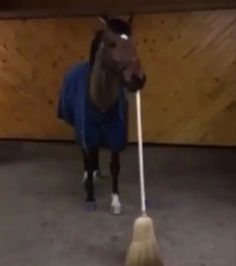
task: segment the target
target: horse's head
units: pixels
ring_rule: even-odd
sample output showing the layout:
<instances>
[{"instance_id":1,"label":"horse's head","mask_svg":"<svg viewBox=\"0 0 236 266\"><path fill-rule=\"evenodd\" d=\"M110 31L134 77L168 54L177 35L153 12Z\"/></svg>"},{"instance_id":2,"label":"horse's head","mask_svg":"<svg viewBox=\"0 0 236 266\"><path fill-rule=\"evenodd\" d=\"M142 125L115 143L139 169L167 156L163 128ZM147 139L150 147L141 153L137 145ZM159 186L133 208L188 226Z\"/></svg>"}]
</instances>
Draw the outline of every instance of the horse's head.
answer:
<instances>
[{"instance_id":1,"label":"horse's head","mask_svg":"<svg viewBox=\"0 0 236 266\"><path fill-rule=\"evenodd\" d=\"M143 88L146 78L141 66L140 60L137 53L136 46L133 40L132 35L132 17L131 15L127 22L125 20L115 18L111 19L104 17L100 18L103 24L103 29L101 37L100 48L102 51L102 58L103 64L106 70L112 72L120 77L123 84L129 90L134 92L138 90Z\"/></svg>"}]
</instances>

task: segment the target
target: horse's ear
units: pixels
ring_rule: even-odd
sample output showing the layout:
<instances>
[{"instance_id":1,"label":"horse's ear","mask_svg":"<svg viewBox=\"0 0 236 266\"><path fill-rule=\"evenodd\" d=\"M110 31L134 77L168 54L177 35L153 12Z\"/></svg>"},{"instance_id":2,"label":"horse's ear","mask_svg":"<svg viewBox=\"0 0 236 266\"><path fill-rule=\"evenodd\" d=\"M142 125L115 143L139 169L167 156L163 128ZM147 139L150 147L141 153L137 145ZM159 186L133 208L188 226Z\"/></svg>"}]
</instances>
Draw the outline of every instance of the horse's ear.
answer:
<instances>
[{"instance_id":1,"label":"horse's ear","mask_svg":"<svg viewBox=\"0 0 236 266\"><path fill-rule=\"evenodd\" d=\"M132 27L133 22L134 18L134 16L132 12L129 16L128 20L127 21L128 24Z\"/></svg>"},{"instance_id":2,"label":"horse's ear","mask_svg":"<svg viewBox=\"0 0 236 266\"><path fill-rule=\"evenodd\" d=\"M99 21L104 25L102 26L106 26L109 19L107 15L102 15L98 17Z\"/></svg>"}]
</instances>

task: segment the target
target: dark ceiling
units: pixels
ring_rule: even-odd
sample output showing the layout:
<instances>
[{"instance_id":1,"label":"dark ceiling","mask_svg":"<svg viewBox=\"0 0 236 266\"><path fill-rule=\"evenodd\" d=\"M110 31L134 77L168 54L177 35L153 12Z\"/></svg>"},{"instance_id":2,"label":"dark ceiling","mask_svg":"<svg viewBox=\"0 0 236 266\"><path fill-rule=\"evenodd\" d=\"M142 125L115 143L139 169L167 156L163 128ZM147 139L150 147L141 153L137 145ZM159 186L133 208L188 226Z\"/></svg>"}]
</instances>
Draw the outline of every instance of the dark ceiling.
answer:
<instances>
[{"instance_id":1,"label":"dark ceiling","mask_svg":"<svg viewBox=\"0 0 236 266\"><path fill-rule=\"evenodd\" d=\"M96 15L104 13L113 14L126 14L130 12L139 13L146 13L167 12L178 11L201 10L227 9L236 8L236 0L127 0L118 0L114 5L114 0L38 0L0 0L0 17L3 18L30 17L52 17L65 16L88 15Z\"/></svg>"}]
</instances>

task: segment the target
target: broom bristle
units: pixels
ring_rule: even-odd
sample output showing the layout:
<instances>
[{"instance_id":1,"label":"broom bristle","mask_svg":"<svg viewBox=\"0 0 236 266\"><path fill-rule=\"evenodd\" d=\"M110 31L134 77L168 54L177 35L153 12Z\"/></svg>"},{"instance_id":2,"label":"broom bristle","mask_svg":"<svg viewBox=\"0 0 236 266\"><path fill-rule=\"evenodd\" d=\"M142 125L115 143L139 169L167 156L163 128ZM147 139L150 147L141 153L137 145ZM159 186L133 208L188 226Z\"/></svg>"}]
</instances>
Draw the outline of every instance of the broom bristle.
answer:
<instances>
[{"instance_id":1,"label":"broom bristle","mask_svg":"<svg viewBox=\"0 0 236 266\"><path fill-rule=\"evenodd\" d=\"M155 236L153 222L150 217L140 217L135 220L133 232L133 237L132 242L129 248L127 256L125 265L128 266L163 266L163 263L159 253L159 249L157 241Z\"/></svg>"}]
</instances>

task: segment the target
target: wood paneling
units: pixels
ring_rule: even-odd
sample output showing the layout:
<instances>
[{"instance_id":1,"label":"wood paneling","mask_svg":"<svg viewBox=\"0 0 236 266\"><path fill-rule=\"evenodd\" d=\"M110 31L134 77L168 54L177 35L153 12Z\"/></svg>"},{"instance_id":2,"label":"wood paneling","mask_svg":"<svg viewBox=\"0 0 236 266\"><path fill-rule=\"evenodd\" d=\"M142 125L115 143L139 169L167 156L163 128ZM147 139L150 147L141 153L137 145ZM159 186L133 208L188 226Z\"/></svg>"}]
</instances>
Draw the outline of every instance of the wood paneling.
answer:
<instances>
[{"instance_id":1,"label":"wood paneling","mask_svg":"<svg viewBox=\"0 0 236 266\"><path fill-rule=\"evenodd\" d=\"M128 0L130 1L120 0L115 2L110 0L86 0L88 1L80 0L33 0L35 1L27 0L9 0L2 3L0 3L0 16L1 18L44 17L72 16L79 15L97 15L102 13L113 14L126 14L130 12L139 13L147 13L177 11L188 11L220 9L225 9L236 8L236 0Z\"/></svg>"},{"instance_id":2,"label":"wood paneling","mask_svg":"<svg viewBox=\"0 0 236 266\"><path fill-rule=\"evenodd\" d=\"M231 145L236 145L236 51L235 47L236 39L236 10L228 11L194 12L151 15L139 15L134 18L135 36L138 43L138 47L148 78L143 96L144 140L150 142ZM20 20L0 21L0 138L68 139L73 137L72 129L56 119L56 106L60 85L65 71L70 65L87 57L89 44L94 31L99 25L94 17L74 19ZM130 140L136 139L133 100L131 102Z\"/></svg>"}]
</instances>

